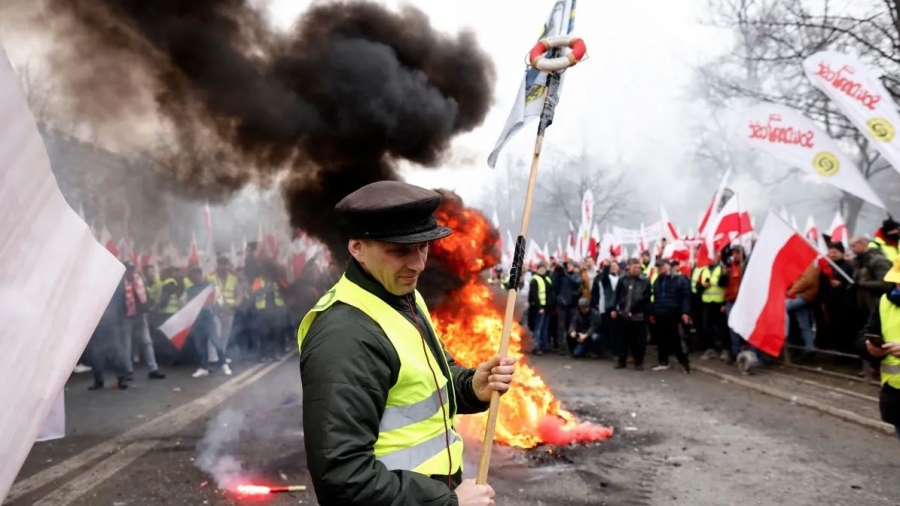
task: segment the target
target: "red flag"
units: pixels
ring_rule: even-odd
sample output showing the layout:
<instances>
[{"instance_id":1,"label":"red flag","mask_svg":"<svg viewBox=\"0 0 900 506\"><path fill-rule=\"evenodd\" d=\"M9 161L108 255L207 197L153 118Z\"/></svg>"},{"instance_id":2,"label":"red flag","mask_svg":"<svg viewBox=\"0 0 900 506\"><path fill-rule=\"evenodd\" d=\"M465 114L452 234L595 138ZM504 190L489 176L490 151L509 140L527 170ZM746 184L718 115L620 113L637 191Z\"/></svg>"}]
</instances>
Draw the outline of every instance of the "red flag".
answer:
<instances>
[{"instance_id":1,"label":"red flag","mask_svg":"<svg viewBox=\"0 0 900 506\"><path fill-rule=\"evenodd\" d=\"M115 257L118 258L118 247L105 225L104 225L100 233L100 238L99 242L104 245L109 252Z\"/></svg>"},{"instance_id":2,"label":"red flag","mask_svg":"<svg viewBox=\"0 0 900 506\"><path fill-rule=\"evenodd\" d=\"M661 217L662 232L662 236L669 241L673 241L680 238L677 229L674 224L670 219L668 214L664 207L665 206L660 205Z\"/></svg>"},{"instance_id":3,"label":"red flag","mask_svg":"<svg viewBox=\"0 0 900 506\"><path fill-rule=\"evenodd\" d=\"M188 266L199 266L199 253L196 239L196 235L192 232L192 241L190 247L188 262Z\"/></svg>"},{"instance_id":4,"label":"red flag","mask_svg":"<svg viewBox=\"0 0 900 506\"><path fill-rule=\"evenodd\" d=\"M171 341L176 348L182 349L183 345L189 334L191 329L204 305L212 301L214 293L213 289L213 285L209 285L182 308L174 314L159 327L160 331Z\"/></svg>"},{"instance_id":5,"label":"red flag","mask_svg":"<svg viewBox=\"0 0 900 506\"><path fill-rule=\"evenodd\" d=\"M785 294L790 287L803 273L817 257L817 252L783 220L770 211L743 276L738 296L729 318L729 327L751 344L769 355L779 356L785 340Z\"/></svg>"}]
</instances>

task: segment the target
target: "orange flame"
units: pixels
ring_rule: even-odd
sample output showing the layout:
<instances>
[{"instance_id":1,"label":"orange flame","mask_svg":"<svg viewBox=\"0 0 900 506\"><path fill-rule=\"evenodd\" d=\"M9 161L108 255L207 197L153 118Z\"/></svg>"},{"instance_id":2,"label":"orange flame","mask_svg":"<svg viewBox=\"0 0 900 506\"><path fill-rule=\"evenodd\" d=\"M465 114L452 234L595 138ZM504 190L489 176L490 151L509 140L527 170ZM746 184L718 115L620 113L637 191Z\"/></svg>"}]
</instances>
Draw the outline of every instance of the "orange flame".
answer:
<instances>
[{"instance_id":1,"label":"orange flame","mask_svg":"<svg viewBox=\"0 0 900 506\"><path fill-rule=\"evenodd\" d=\"M503 326L503 310L493 301L494 292L480 277L480 272L499 263L499 253L495 246L499 234L479 211L464 207L458 197L445 195L444 202L436 214L440 223L454 230L454 234L435 243L432 252L436 261L464 280L463 286L448 294L443 304L431 311L434 324L448 351L461 366L473 367L497 355ZM520 448L531 448L543 443L559 445L577 442L604 440L612 436L612 429L579 422L574 415L563 409L551 390L530 366L522 352L522 337L526 334L521 326L513 322L508 355L518 358L516 374L511 388L502 398L494 441ZM487 418L486 414L463 417L458 427L461 432L476 439L483 438Z\"/></svg>"}]
</instances>

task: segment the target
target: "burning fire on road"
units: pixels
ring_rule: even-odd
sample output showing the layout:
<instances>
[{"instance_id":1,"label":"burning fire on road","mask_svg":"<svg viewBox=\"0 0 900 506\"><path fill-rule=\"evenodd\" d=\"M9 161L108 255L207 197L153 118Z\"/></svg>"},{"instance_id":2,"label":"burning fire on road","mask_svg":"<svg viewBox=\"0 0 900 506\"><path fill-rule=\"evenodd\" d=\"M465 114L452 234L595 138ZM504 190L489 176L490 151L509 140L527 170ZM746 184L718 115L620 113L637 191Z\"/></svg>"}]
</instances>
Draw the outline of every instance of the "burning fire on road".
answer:
<instances>
[{"instance_id":1,"label":"burning fire on road","mask_svg":"<svg viewBox=\"0 0 900 506\"><path fill-rule=\"evenodd\" d=\"M497 246L498 232L479 210L465 207L459 197L449 192L443 192L444 202L437 212L437 221L455 231L452 235L433 244L429 269L436 269L438 280L454 279L463 282L446 289L438 304L432 307L432 317L437 331L451 355L461 365L472 367L497 355L503 324L503 310L494 300L495 293L480 276L481 272L498 264L501 258ZM528 449L544 443L555 445L605 440L612 436L612 429L579 422L572 414L565 410L535 370L526 363L522 350L524 329L515 322L511 336L509 354L518 358L517 371L512 388L502 399L495 440L509 446ZM487 419L486 415L463 417L459 430L466 435L478 440L483 436ZM431 277L425 277L426 289Z\"/></svg>"}]
</instances>

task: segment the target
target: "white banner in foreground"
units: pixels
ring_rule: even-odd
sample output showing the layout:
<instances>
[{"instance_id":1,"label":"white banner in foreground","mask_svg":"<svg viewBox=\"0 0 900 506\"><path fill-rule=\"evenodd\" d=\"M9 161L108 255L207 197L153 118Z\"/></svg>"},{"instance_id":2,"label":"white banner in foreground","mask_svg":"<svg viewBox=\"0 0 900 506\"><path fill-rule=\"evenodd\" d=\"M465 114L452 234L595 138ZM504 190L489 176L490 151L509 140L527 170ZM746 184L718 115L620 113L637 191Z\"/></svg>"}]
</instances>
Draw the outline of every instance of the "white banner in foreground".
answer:
<instances>
[{"instance_id":1,"label":"white banner in foreground","mask_svg":"<svg viewBox=\"0 0 900 506\"><path fill-rule=\"evenodd\" d=\"M842 110L845 116L855 125L857 129L869 138L873 147L881 152L885 159L900 173L900 137L897 130L900 129L900 116L896 104L875 73L854 57L838 52L825 51L814 54L803 61L803 67L808 79Z\"/></svg>"},{"instance_id":2,"label":"white banner in foreground","mask_svg":"<svg viewBox=\"0 0 900 506\"><path fill-rule=\"evenodd\" d=\"M4 50L0 47L0 200L0 306L3 310L0 340L4 345L0 358L0 403L6 415L0 417L0 503L4 499L93 331L124 271L124 266L95 241L88 227L66 203L56 183L44 145Z\"/></svg>"},{"instance_id":3,"label":"white banner in foreground","mask_svg":"<svg viewBox=\"0 0 900 506\"><path fill-rule=\"evenodd\" d=\"M750 108L746 111L739 122L739 130L741 137L752 147L765 152L780 160L813 176L819 181L830 184L883 209L885 205L873 190L856 166L840 149L836 142L805 116L795 110L785 106L768 103L761 103Z\"/></svg>"}]
</instances>

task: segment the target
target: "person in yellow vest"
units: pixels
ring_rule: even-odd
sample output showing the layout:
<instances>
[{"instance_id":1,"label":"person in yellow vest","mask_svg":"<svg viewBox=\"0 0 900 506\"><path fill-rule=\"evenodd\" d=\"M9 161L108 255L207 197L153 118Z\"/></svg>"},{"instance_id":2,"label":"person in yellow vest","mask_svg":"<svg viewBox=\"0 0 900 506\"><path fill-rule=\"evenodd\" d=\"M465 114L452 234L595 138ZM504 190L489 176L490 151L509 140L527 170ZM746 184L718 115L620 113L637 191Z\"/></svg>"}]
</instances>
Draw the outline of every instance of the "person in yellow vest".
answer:
<instances>
[{"instance_id":1,"label":"person in yellow vest","mask_svg":"<svg viewBox=\"0 0 900 506\"><path fill-rule=\"evenodd\" d=\"M514 358L495 358L472 369L458 366L446 352L435 331L424 301L415 288L425 267L430 243L450 235L452 231L437 224L433 214L442 201L439 193L401 182L383 181L367 185L347 196L336 206L351 257L344 275L303 318L298 333L303 399L303 422L308 467L319 504L326 506L391 506L395 505L466 506L493 506L493 488L462 479L463 441L454 426L457 415L486 411L492 392L507 392L514 372Z\"/></svg>"},{"instance_id":2,"label":"person in yellow vest","mask_svg":"<svg viewBox=\"0 0 900 506\"><path fill-rule=\"evenodd\" d=\"M535 355L543 355L543 353L551 351L551 344L549 334L549 325L550 321L549 304L554 296L551 278L547 273L547 263L541 262L531 280L528 294L529 300L529 309L532 313L531 317L533 322L532 329L534 342L534 346L532 350Z\"/></svg>"},{"instance_id":3,"label":"person in yellow vest","mask_svg":"<svg viewBox=\"0 0 900 506\"><path fill-rule=\"evenodd\" d=\"M221 255L217 260L217 269L208 276L208 280L214 284L216 292L214 311L220 323L220 347L227 351L230 340L232 325L235 313L243 298L243 294L237 276L233 273L230 258Z\"/></svg>"},{"instance_id":4,"label":"person in yellow vest","mask_svg":"<svg viewBox=\"0 0 900 506\"><path fill-rule=\"evenodd\" d=\"M869 249L879 249L890 262L894 262L900 255L900 224L891 217L883 221L881 228L876 232L875 237L869 245Z\"/></svg>"},{"instance_id":5,"label":"person in yellow vest","mask_svg":"<svg viewBox=\"0 0 900 506\"><path fill-rule=\"evenodd\" d=\"M712 359L721 353L721 359L727 361L729 356L723 345L727 331L727 320L724 294L727 282L720 259L720 254L717 250L713 263L700 269L696 287L701 299L701 346L706 350L700 359L707 360Z\"/></svg>"},{"instance_id":6,"label":"person in yellow vest","mask_svg":"<svg viewBox=\"0 0 900 506\"><path fill-rule=\"evenodd\" d=\"M641 273L645 276L649 276L651 268L654 267L651 263L651 255L649 251L646 250L641 252L640 256L641 264Z\"/></svg>"},{"instance_id":7,"label":"person in yellow vest","mask_svg":"<svg viewBox=\"0 0 900 506\"><path fill-rule=\"evenodd\" d=\"M256 312L257 334L258 346L257 346L259 362L267 362L275 360L285 352L285 331L288 326L288 315L283 293L287 286L278 272L278 267L270 261L259 265L260 276L255 279L251 288L251 296L254 302Z\"/></svg>"},{"instance_id":8,"label":"person in yellow vest","mask_svg":"<svg viewBox=\"0 0 900 506\"><path fill-rule=\"evenodd\" d=\"M861 356L867 359L881 359L880 376L882 388L880 396L880 406L882 421L894 425L897 433L900 438L900 258L896 258L892 267L883 280L894 285L893 290L882 296L863 331L858 344Z\"/></svg>"},{"instance_id":9,"label":"person in yellow vest","mask_svg":"<svg viewBox=\"0 0 900 506\"><path fill-rule=\"evenodd\" d=\"M144 284L146 288L146 292L149 299L148 303L150 307L154 306L161 296L162 288L162 281L156 271L156 267L153 265L145 265L142 269L144 280Z\"/></svg>"}]
</instances>

